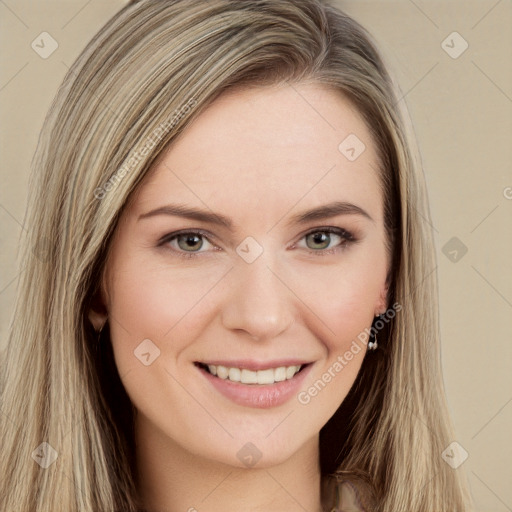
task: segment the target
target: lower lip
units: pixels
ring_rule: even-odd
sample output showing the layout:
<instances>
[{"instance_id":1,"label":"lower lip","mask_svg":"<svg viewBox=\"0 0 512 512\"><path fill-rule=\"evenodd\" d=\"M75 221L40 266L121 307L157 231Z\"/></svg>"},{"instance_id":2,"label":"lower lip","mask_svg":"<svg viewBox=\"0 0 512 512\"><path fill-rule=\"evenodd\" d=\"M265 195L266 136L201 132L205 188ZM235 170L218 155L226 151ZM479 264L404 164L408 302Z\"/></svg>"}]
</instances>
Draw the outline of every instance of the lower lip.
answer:
<instances>
[{"instance_id":1,"label":"lower lip","mask_svg":"<svg viewBox=\"0 0 512 512\"><path fill-rule=\"evenodd\" d=\"M295 375L292 379L268 385L244 384L238 382L234 382L214 376L202 368L197 368L207 379L221 394L235 403L242 406L264 409L280 406L288 401L293 396L297 394L305 378L311 367L311 364L309 364Z\"/></svg>"}]
</instances>

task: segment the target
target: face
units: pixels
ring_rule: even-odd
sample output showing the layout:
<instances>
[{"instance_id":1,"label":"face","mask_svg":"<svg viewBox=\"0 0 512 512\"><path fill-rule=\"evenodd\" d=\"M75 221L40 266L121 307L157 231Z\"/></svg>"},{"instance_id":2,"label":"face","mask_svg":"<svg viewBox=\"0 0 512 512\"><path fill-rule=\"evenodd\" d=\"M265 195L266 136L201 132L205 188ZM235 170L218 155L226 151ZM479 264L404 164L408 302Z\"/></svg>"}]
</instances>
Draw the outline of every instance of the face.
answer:
<instances>
[{"instance_id":1,"label":"face","mask_svg":"<svg viewBox=\"0 0 512 512\"><path fill-rule=\"evenodd\" d=\"M386 279L388 263L377 153L369 132L355 108L337 92L312 84L231 90L212 103L160 157L123 212L113 240L104 275L103 300L107 312L116 363L127 393L137 410L138 429L160 438L161 447L172 447L240 468L256 459L262 468L285 460L318 440L318 433L345 398L362 364L367 346L357 341L359 333L370 327L374 316L386 309ZM91 312L92 323L101 321L99 313Z\"/></svg>"}]
</instances>

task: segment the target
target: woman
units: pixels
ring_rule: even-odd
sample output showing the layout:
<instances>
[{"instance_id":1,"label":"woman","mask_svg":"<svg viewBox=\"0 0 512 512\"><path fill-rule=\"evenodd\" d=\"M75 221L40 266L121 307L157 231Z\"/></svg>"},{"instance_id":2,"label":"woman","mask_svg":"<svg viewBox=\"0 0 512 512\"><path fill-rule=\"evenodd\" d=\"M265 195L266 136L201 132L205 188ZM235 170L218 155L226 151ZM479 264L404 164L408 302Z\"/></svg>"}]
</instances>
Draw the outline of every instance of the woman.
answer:
<instances>
[{"instance_id":1,"label":"woman","mask_svg":"<svg viewBox=\"0 0 512 512\"><path fill-rule=\"evenodd\" d=\"M129 4L92 39L68 74L48 115L37 152L20 288L2 379L2 509L23 511L332 510L443 512L469 510L463 478L440 457L452 440L440 369L434 256L421 168L403 103L369 35L353 19L319 1L145 0Z\"/></svg>"}]
</instances>

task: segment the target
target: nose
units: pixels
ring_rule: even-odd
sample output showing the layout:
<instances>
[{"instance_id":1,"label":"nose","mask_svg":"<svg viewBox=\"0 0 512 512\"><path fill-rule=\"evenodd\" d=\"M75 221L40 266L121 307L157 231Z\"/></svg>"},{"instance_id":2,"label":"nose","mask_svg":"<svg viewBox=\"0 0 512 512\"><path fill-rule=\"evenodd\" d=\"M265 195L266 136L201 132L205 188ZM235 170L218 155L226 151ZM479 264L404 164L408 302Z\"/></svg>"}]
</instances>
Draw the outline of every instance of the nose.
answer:
<instances>
[{"instance_id":1,"label":"nose","mask_svg":"<svg viewBox=\"0 0 512 512\"><path fill-rule=\"evenodd\" d=\"M225 283L228 291L221 313L222 323L225 328L234 331L245 332L256 340L263 341L274 338L288 329L292 323L294 317L293 294L280 277L279 273L269 267L267 259L262 256L250 264L243 261L239 262L230 274L229 282Z\"/></svg>"}]
</instances>

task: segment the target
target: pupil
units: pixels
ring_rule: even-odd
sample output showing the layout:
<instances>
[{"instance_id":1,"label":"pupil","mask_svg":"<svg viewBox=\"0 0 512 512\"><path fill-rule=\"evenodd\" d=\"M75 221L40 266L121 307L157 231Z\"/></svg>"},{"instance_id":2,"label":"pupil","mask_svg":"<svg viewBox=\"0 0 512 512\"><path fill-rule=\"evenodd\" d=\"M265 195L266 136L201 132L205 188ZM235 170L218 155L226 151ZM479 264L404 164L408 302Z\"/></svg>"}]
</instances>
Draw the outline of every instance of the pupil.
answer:
<instances>
[{"instance_id":1,"label":"pupil","mask_svg":"<svg viewBox=\"0 0 512 512\"><path fill-rule=\"evenodd\" d=\"M310 235L312 239L313 244L318 245L316 246L321 245L321 247L311 247L316 249L320 248L324 248L329 246L330 242L330 235L327 233L322 232L318 232Z\"/></svg>"},{"instance_id":2,"label":"pupil","mask_svg":"<svg viewBox=\"0 0 512 512\"><path fill-rule=\"evenodd\" d=\"M178 240L178 244L181 249L185 250L190 252L190 249L197 249L201 248L202 244L202 238L196 235L184 235Z\"/></svg>"}]
</instances>

